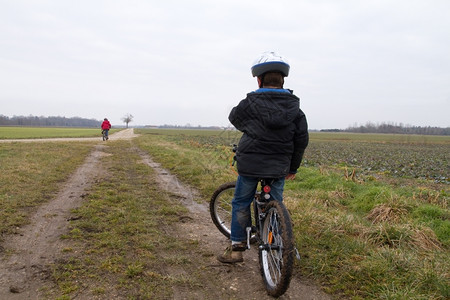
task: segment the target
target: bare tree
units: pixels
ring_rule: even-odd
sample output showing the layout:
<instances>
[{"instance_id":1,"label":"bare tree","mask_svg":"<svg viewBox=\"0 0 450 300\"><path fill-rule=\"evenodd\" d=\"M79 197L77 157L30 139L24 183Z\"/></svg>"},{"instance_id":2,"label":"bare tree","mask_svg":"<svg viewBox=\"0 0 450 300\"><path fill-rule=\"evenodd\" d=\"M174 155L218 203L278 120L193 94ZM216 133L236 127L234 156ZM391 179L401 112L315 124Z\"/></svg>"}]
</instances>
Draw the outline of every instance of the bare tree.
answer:
<instances>
[{"instance_id":1,"label":"bare tree","mask_svg":"<svg viewBox=\"0 0 450 300\"><path fill-rule=\"evenodd\" d=\"M128 125L131 121L132 123L133 117L133 115L132 115L128 113L128 114L125 115L122 119L123 122L126 123L126 128L128 128Z\"/></svg>"}]
</instances>

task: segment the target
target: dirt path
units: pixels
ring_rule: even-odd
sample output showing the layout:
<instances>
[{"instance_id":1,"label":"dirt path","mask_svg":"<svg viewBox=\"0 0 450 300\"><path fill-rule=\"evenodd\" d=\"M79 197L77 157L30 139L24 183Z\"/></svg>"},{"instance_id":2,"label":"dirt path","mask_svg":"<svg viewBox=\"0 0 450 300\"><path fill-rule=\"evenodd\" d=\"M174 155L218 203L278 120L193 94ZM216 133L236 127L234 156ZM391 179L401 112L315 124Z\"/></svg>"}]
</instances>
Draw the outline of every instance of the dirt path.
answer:
<instances>
[{"instance_id":1,"label":"dirt path","mask_svg":"<svg viewBox=\"0 0 450 300\"><path fill-rule=\"evenodd\" d=\"M54 142L76 141L102 141L102 137L100 135L99 137L77 138L56 138L34 139L10 139L0 140L0 143L25 142L49 142L56 141ZM110 140L119 139L130 139L136 136L137 136L134 132L132 128L127 129L123 130L110 135Z\"/></svg>"},{"instance_id":2,"label":"dirt path","mask_svg":"<svg viewBox=\"0 0 450 300\"><path fill-rule=\"evenodd\" d=\"M35 214L31 217L30 224L20 229L20 234L10 236L5 241L5 253L11 253L10 256L3 257L0 269L0 299L37 299L39 289L49 276L50 271L47 266L57 259L58 254L64 248L64 243L59 237L66 232L70 210L77 207L81 204L85 191L99 175L102 169L98 167L99 158L105 153L101 151L105 146L97 145L94 150L88 157L85 162L75 173L53 200L41 206Z\"/></svg>"},{"instance_id":3,"label":"dirt path","mask_svg":"<svg viewBox=\"0 0 450 300\"><path fill-rule=\"evenodd\" d=\"M14 235L5 239L3 254L0 258L0 299L40 299L40 288L50 281L50 270L48 266L53 262L57 261L62 249L68 246L59 237L67 231L71 210L81 205L84 196L92 184L100 180L102 172L99 158L104 155L109 155L103 151L108 143L100 141L82 165L60 191L54 199L39 208L37 212L31 217L30 224L20 229L20 234ZM205 258L206 267L211 269L219 277L224 286L215 288L223 291L223 299L272 299L267 296L263 287L258 264L257 252L255 248L245 252L245 262L232 266L221 264L216 261L215 256L225 248L228 242L217 230L210 219L208 207L203 201L199 201L198 193L192 188L184 185L157 163L153 162L149 155L136 149L141 157L143 162L155 170L160 188L168 191L173 194L189 209L191 218L185 220L180 225L177 234L181 237L189 237L199 241L208 252L215 254ZM316 287L294 274L289 290L279 299L308 299L313 300L332 299ZM135 136L132 129L127 129L111 135L111 139L130 139ZM186 291L174 288L174 299L186 299ZM200 295L199 299L209 299L208 290L204 290L204 295ZM55 140L88 140L86 139L51 139Z\"/></svg>"}]
</instances>

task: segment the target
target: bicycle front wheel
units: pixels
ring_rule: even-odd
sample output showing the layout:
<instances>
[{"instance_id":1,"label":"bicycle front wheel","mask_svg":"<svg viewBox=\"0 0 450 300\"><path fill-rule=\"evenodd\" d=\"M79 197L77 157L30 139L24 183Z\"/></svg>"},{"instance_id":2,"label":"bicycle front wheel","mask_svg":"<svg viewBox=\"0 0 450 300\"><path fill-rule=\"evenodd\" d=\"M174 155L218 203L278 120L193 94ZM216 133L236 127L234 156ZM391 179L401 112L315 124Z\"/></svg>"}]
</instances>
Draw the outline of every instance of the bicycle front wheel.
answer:
<instances>
[{"instance_id":1,"label":"bicycle front wheel","mask_svg":"<svg viewBox=\"0 0 450 300\"><path fill-rule=\"evenodd\" d=\"M210 211L211 217L214 223L221 233L225 235L228 238L230 238L231 232L232 203L232 199L233 199L236 183L235 181L226 183L220 186L213 194L210 201Z\"/></svg>"},{"instance_id":2,"label":"bicycle front wheel","mask_svg":"<svg viewBox=\"0 0 450 300\"><path fill-rule=\"evenodd\" d=\"M282 202L276 201L270 201L266 207L266 216L264 220L261 235L261 245L259 249L259 255L260 269L265 283L266 289L268 294L275 297L281 296L285 293L289 286L293 270L295 251L292 227L290 216L286 208Z\"/></svg>"}]
</instances>

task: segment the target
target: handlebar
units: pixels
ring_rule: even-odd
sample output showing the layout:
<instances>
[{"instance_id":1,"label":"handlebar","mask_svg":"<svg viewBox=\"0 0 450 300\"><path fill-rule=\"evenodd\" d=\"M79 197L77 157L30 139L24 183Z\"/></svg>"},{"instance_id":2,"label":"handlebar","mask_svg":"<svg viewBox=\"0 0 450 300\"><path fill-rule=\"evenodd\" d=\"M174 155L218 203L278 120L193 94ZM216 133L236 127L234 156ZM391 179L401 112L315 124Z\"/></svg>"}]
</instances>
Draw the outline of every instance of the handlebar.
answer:
<instances>
[{"instance_id":1,"label":"handlebar","mask_svg":"<svg viewBox=\"0 0 450 300\"><path fill-rule=\"evenodd\" d=\"M237 148L238 148L236 144L234 144L233 143L232 148L233 153L236 153L237 152ZM236 160L236 154L234 154L232 160L232 164L230 165L234 166L236 162L237 158Z\"/></svg>"}]
</instances>

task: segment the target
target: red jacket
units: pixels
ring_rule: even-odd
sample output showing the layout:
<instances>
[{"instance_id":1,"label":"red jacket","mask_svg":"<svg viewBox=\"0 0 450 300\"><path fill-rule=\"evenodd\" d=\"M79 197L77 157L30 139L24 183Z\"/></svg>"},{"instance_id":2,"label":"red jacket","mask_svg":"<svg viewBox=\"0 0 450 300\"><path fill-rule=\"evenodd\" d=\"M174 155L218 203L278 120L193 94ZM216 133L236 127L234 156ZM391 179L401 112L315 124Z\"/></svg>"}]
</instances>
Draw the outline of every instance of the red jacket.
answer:
<instances>
[{"instance_id":1,"label":"red jacket","mask_svg":"<svg viewBox=\"0 0 450 300\"><path fill-rule=\"evenodd\" d=\"M101 129L104 130L109 130L111 127L111 125L109 121L108 120L104 120L101 126Z\"/></svg>"}]
</instances>

